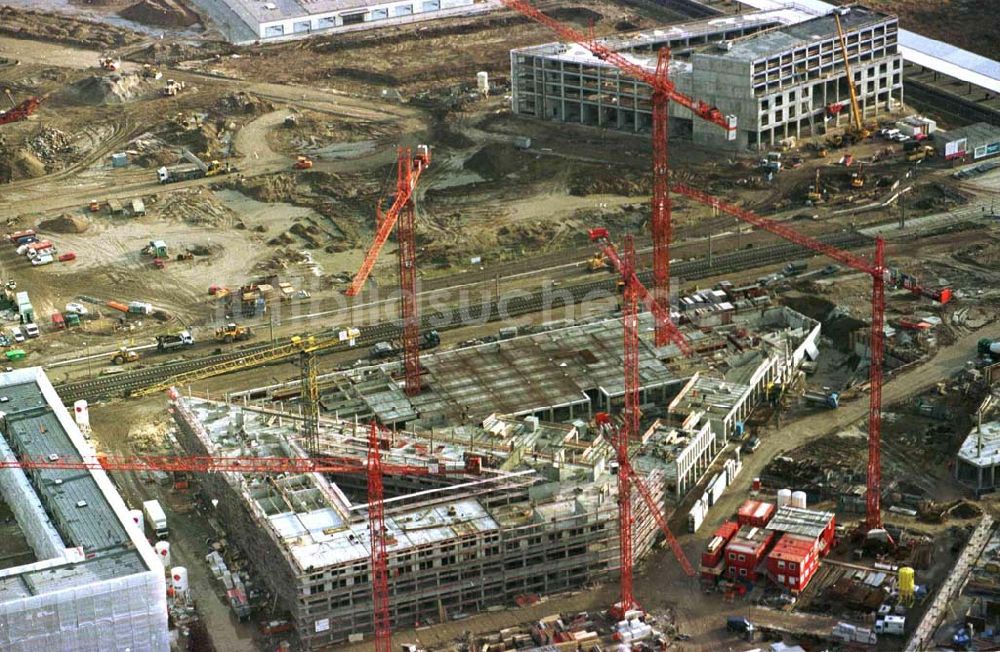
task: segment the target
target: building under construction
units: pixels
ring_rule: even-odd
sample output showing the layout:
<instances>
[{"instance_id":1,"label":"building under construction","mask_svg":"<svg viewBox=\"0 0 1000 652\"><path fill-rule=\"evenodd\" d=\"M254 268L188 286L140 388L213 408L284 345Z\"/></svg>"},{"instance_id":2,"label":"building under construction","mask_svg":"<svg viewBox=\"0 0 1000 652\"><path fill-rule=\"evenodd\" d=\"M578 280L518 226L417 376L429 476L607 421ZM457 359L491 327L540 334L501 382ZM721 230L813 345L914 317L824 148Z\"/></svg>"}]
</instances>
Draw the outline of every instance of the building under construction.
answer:
<instances>
[{"instance_id":1,"label":"building under construction","mask_svg":"<svg viewBox=\"0 0 1000 652\"><path fill-rule=\"evenodd\" d=\"M616 485L607 465L613 454L605 439L568 427L529 420L517 424L494 419L465 441L446 433L422 436L397 431L386 444L385 462L421 469L422 475L385 476L385 519L392 626L406 627L443 621L460 614L537 599L539 595L573 588L606 576L618 563ZM207 476L202 483L228 527L230 540L241 548L293 621L301 644L308 648L334 643L371 631L370 541L364 475L310 473L275 477L225 474ZM182 443L190 452L213 455L305 456L293 440L301 423L270 411L181 397L175 401L174 412ZM347 421L325 422L319 455L365 458L367 428ZM638 497L633 496L635 554L643 555L653 543L657 525ZM655 470L644 476L652 495L662 501L664 474ZM465 472L469 450L483 454L483 467Z\"/></svg>"},{"instance_id":2,"label":"building under construction","mask_svg":"<svg viewBox=\"0 0 1000 652\"><path fill-rule=\"evenodd\" d=\"M396 628L443 621L458 614L534 600L539 596L610 578L618 567L616 451L593 427L594 411L616 409L622 395L622 320L604 319L422 357L424 389L412 399L401 392L397 362L321 378L326 414L320 421L319 456L365 460L369 418L397 424L382 446L384 462L414 469L409 475L387 474L384 480L391 621ZM255 565L295 624L303 645L316 646L371 632L370 556L365 473L310 474L281 477L212 475L203 480L234 542ZM656 421L635 443L635 467L665 512L697 484L725 448L726 439L712 424L725 428L759 393L759 385L781 377L814 348L820 324L789 309L744 300L704 306L688 336L699 357L686 359L672 345L658 348L642 338L640 384L648 411L666 413L672 395L683 396L674 419ZM241 406L179 395L173 410L183 448L196 455L301 457L302 413L262 399L252 402L246 394ZM651 548L659 530L644 501L633 494L634 547L637 560ZM692 388L710 388L718 392L695 401ZM712 370L713 381L696 382L699 370ZM652 322L643 314L643 329L651 330Z\"/></svg>"},{"instance_id":3,"label":"building under construction","mask_svg":"<svg viewBox=\"0 0 1000 652\"><path fill-rule=\"evenodd\" d=\"M12 511L33 558L30 562L13 565L0 561L0 650L145 650L166 652L169 648L164 567L141 531L130 518L125 503L103 470L7 468L0 473L0 496ZM39 366L0 374L0 456L5 461L26 458L45 458L48 462L91 457L95 454Z\"/></svg>"},{"instance_id":4,"label":"building under construction","mask_svg":"<svg viewBox=\"0 0 1000 652\"><path fill-rule=\"evenodd\" d=\"M725 114L738 116L737 139L727 142L725 132L713 124L693 119L690 111L676 103L670 103L670 134L704 145L742 149L768 148L786 137L825 133L827 126L844 124L850 114L847 72L833 14L803 20L802 12L791 8L710 19L602 40L604 44L654 73L659 49L671 48L670 78L678 90L717 107ZM643 132L652 130L651 87L627 77L579 44L551 43L511 50L512 109L515 113L551 120ZM839 12L862 115L871 117L902 104L902 58L898 49L897 17L857 6Z\"/></svg>"}]
</instances>

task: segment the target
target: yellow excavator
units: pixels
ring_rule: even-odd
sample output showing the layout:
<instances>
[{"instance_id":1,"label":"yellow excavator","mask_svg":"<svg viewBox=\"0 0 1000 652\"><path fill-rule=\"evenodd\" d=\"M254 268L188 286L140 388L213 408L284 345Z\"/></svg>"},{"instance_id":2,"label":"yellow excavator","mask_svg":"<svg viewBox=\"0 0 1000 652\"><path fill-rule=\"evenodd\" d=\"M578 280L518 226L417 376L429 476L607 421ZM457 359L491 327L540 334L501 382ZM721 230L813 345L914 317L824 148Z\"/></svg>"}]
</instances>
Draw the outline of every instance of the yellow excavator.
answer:
<instances>
[{"instance_id":1,"label":"yellow excavator","mask_svg":"<svg viewBox=\"0 0 1000 652\"><path fill-rule=\"evenodd\" d=\"M856 189L862 189L865 185L864 167L863 163L860 163L856 171L851 174L851 186Z\"/></svg>"},{"instance_id":2,"label":"yellow excavator","mask_svg":"<svg viewBox=\"0 0 1000 652\"><path fill-rule=\"evenodd\" d=\"M846 41L840 18L840 14L834 11L834 16L844 63L850 96L852 123L848 131L858 140L863 140L871 136L871 130L866 127L863 123L861 112L858 101L856 87L852 71L849 62L849 58Z\"/></svg>"},{"instance_id":3,"label":"yellow excavator","mask_svg":"<svg viewBox=\"0 0 1000 652\"><path fill-rule=\"evenodd\" d=\"M811 185L807 194L807 200L813 204L822 202L823 198L820 176L820 170L816 169L814 184Z\"/></svg>"}]
</instances>

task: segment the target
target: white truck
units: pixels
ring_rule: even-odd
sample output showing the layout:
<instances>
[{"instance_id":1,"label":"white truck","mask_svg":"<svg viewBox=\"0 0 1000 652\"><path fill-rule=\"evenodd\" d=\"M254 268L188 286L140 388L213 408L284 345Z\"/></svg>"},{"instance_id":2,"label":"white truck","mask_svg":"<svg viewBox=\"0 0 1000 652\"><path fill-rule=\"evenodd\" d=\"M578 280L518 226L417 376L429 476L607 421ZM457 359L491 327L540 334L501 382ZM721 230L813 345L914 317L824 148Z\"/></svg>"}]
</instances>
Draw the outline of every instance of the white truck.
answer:
<instances>
[{"instance_id":1,"label":"white truck","mask_svg":"<svg viewBox=\"0 0 1000 652\"><path fill-rule=\"evenodd\" d=\"M164 511L157 500L151 500L143 502L143 512L145 517L145 521L148 526L155 534L158 539L163 539L168 536L167 519Z\"/></svg>"},{"instance_id":2,"label":"white truck","mask_svg":"<svg viewBox=\"0 0 1000 652\"><path fill-rule=\"evenodd\" d=\"M875 632L878 634L904 635L905 629L906 618L903 616L887 614L876 620L875 627Z\"/></svg>"},{"instance_id":3,"label":"white truck","mask_svg":"<svg viewBox=\"0 0 1000 652\"><path fill-rule=\"evenodd\" d=\"M157 350L162 351L185 346L192 346L195 342L190 332L185 330L175 334L159 335L156 337L157 343Z\"/></svg>"}]
</instances>

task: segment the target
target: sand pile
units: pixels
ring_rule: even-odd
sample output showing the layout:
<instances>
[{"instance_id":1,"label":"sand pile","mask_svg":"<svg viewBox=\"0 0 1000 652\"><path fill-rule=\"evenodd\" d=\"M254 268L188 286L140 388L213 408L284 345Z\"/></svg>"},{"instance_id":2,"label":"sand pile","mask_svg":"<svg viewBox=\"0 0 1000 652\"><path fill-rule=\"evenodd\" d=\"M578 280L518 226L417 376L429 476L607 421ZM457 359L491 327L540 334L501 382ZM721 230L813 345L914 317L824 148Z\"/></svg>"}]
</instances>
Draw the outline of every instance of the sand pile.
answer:
<instances>
[{"instance_id":1,"label":"sand pile","mask_svg":"<svg viewBox=\"0 0 1000 652\"><path fill-rule=\"evenodd\" d=\"M198 15L174 0L142 0L118 12L121 17L143 24L170 27L188 27L198 22Z\"/></svg>"},{"instance_id":2,"label":"sand pile","mask_svg":"<svg viewBox=\"0 0 1000 652\"><path fill-rule=\"evenodd\" d=\"M64 215L44 221L39 224L39 228L42 230L56 233L73 234L83 233L89 228L90 224L86 217L67 214L62 214Z\"/></svg>"},{"instance_id":3,"label":"sand pile","mask_svg":"<svg viewBox=\"0 0 1000 652\"><path fill-rule=\"evenodd\" d=\"M44 175L46 171L44 163L29 150L21 148L16 150L5 152L0 152L0 183L8 183L19 179L34 178Z\"/></svg>"},{"instance_id":4,"label":"sand pile","mask_svg":"<svg viewBox=\"0 0 1000 652\"><path fill-rule=\"evenodd\" d=\"M72 85L82 103L93 105L119 104L131 101L146 90L143 78L137 74L110 74L112 75L88 77Z\"/></svg>"}]
</instances>

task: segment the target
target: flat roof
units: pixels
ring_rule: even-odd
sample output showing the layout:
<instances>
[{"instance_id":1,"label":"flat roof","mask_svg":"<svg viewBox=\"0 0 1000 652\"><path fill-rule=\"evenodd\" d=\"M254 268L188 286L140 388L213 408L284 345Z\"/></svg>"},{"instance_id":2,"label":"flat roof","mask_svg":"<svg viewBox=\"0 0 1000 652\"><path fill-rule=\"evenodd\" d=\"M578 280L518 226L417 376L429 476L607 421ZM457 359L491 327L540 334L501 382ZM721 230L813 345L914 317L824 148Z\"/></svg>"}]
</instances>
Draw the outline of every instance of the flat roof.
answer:
<instances>
[{"instance_id":1,"label":"flat roof","mask_svg":"<svg viewBox=\"0 0 1000 652\"><path fill-rule=\"evenodd\" d=\"M716 17L698 21L673 24L653 29L621 34L597 40L602 45L620 53L632 62L655 71L657 56L648 49L661 44L678 40L705 38L726 33L734 29L761 28L793 22L800 13L784 8ZM611 65L595 56L580 44L572 43L551 42L512 50L516 54L543 56L569 62L601 66ZM672 59L670 72L671 76L691 71L690 63ZM642 48L645 52L634 52Z\"/></svg>"},{"instance_id":2,"label":"flat roof","mask_svg":"<svg viewBox=\"0 0 1000 652\"><path fill-rule=\"evenodd\" d=\"M795 534L814 539L819 537L826 529L834 518L834 513L793 507L789 506L778 507L773 517L767 525L767 529L788 534Z\"/></svg>"},{"instance_id":3,"label":"flat roof","mask_svg":"<svg viewBox=\"0 0 1000 652\"><path fill-rule=\"evenodd\" d=\"M745 60L752 60L764 58L815 42L837 36L836 24L833 15L827 14L792 24L760 34L750 36L736 40L730 50L719 54L724 57ZM884 21L895 16L858 6L852 6L848 12L840 16L841 25L845 33L856 31L865 26Z\"/></svg>"},{"instance_id":4,"label":"flat roof","mask_svg":"<svg viewBox=\"0 0 1000 652\"><path fill-rule=\"evenodd\" d=\"M928 68L968 83L972 83L991 91L1000 93L1000 62L988 58L950 44L921 35L901 28L899 32L900 51L906 61ZM798 14L798 20L803 20L815 15L826 14L834 10L835 6L821 0L796 0L791 4L783 0L737 0L742 4L758 10L771 10L783 8Z\"/></svg>"},{"instance_id":5,"label":"flat roof","mask_svg":"<svg viewBox=\"0 0 1000 652\"><path fill-rule=\"evenodd\" d=\"M996 421L983 423L980 427L974 427L959 449L958 456L960 460L979 467L990 467L1000 464L1000 422Z\"/></svg>"},{"instance_id":6,"label":"flat roof","mask_svg":"<svg viewBox=\"0 0 1000 652\"><path fill-rule=\"evenodd\" d=\"M365 9L369 7L385 5L386 0L266 0L220 0L240 14L251 17L259 23L264 23L306 17L326 13Z\"/></svg>"},{"instance_id":7,"label":"flat roof","mask_svg":"<svg viewBox=\"0 0 1000 652\"><path fill-rule=\"evenodd\" d=\"M789 534L783 534L768 556L778 560L797 562L809 556L816 544L816 540Z\"/></svg>"},{"instance_id":8,"label":"flat roof","mask_svg":"<svg viewBox=\"0 0 1000 652\"><path fill-rule=\"evenodd\" d=\"M128 518L125 504L104 471L45 469L9 469L3 473L17 474L19 495L4 498L33 502L20 518L32 518L32 523L18 523L23 530L33 531L48 543L47 558L24 566L0 570L0 601L93 584L98 581L135 574L162 567L145 538ZM12 455L79 460L96 454L85 440L40 367L33 367L0 374L0 394L4 426L0 435L0 454L9 459Z\"/></svg>"},{"instance_id":9,"label":"flat roof","mask_svg":"<svg viewBox=\"0 0 1000 652\"><path fill-rule=\"evenodd\" d=\"M985 122L978 122L969 125L945 131L938 130L933 133L932 137L939 142L952 142L966 137L971 142L969 147L974 147L992 143L1000 140L1000 126L993 125Z\"/></svg>"}]
</instances>

